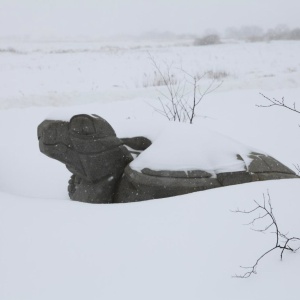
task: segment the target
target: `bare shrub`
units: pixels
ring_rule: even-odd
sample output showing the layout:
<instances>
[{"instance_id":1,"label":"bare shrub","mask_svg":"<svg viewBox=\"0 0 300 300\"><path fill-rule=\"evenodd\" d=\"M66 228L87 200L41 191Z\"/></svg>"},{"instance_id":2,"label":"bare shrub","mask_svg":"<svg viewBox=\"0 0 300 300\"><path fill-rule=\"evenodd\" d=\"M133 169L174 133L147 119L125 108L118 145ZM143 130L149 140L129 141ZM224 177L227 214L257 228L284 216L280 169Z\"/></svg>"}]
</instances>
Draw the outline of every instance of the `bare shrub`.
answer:
<instances>
[{"instance_id":1,"label":"bare shrub","mask_svg":"<svg viewBox=\"0 0 300 300\"><path fill-rule=\"evenodd\" d=\"M290 31L290 39L293 40L300 40L300 28L296 28Z\"/></svg>"},{"instance_id":2,"label":"bare shrub","mask_svg":"<svg viewBox=\"0 0 300 300\"><path fill-rule=\"evenodd\" d=\"M7 47L9 48L0 48L0 53L8 53L17 54L21 54L24 53L12 47Z\"/></svg>"},{"instance_id":3,"label":"bare shrub","mask_svg":"<svg viewBox=\"0 0 300 300\"><path fill-rule=\"evenodd\" d=\"M181 73L183 75L182 80L176 80L175 84L173 80L172 65L166 65L166 70L162 71L161 67L157 63L153 57L149 53L149 57L152 63L160 77L160 80L167 89L166 93L159 91L160 95L158 99L160 103L160 108L154 107L155 111L159 113L171 121L186 122L192 124L196 114L196 109L205 96L214 91L223 83L221 81L214 78L206 85L200 86L200 81L208 75L205 73L201 75L198 74L194 76L182 69L178 69Z\"/></svg>"},{"instance_id":4,"label":"bare shrub","mask_svg":"<svg viewBox=\"0 0 300 300\"><path fill-rule=\"evenodd\" d=\"M232 27L227 29L225 36L228 38L243 40L250 42L270 41L275 40L300 40L300 28L289 29L287 25L282 24L272 28L265 32L262 28L255 26L246 26L239 28Z\"/></svg>"},{"instance_id":5,"label":"bare shrub","mask_svg":"<svg viewBox=\"0 0 300 300\"><path fill-rule=\"evenodd\" d=\"M300 176L300 165L298 164L294 164L294 167L298 176Z\"/></svg>"},{"instance_id":6,"label":"bare shrub","mask_svg":"<svg viewBox=\"0 0 300 300\"><path fill-rule=\"evenodd\" d=\"M240 39L250 41L258 41L262 40L264 36L264 32L262 28L257 26L244 26L240 28L233 27L227 28L226 31L225 36L228 38L236 39Z\"/></svg>"},{"instance_id":7,"label":"bare shrub","mask_svg":"<svg viewBox=\"0 0 300 300\"><path fill-rule=\"evenodd\" d=\"M288 38L289 34L289 30L287 26L283 24L281 24L272 29L268 30L267 34L266 35L267 39L272 40L282 40Z\"/></svg>"},{"instance_id":8,"label":"bare shrub","mask_svg":"<svg viewBox=\"0 0 300 300\"><path fill-rule=\"evenodd\" d=\"M263 36L256 36L254 35L249 37L245 40L248 42L252 43L265 41L265 37Z\"/></svg>"},{"instance_id":9,"label":"bare shrub","mask_svg":"<svg viewBox=\"0 0 300 300\"><path fill-rule=\"evenodd\" d=\"M298 109L296 104L295 102L291 103L291 102L286 103L285 99L283 96L281 99L273 98L268 97L261 93L260 94L266 101L267 99L267 104L261 105L255 105L258 107L263 108L278 107L286 109L295 113L300 114L300 110ZM295 170L296 168L297 175L300 175L300 165L298 164L294 164Z\"/></svg>"},{"instance_id":10,"label":"bare shrub","mask_svg":"<svg viewBox=\"0 0 300 300\"><path fill-rule=\"evenodd\" d=\"M263 220L268 220L267 225L263 225L262 228L254 229L252 230L262 233L267 233L267 232L275 234L275 242L273 246L268 250L263 253L256 261L252 266L246 267L240 267L247 270L245 273L238 275L232 277L239 278L247 278L254 274L257 274L257 268L260 261L267 255L273 251L278 249L280 252L280 258L282 261L284 252L287 251L296 252L300 247L293 247L290 245L294 242L299 242L300 238L296 237L289 237L280 230L276 219L274 214L274 210L271 203L271 198L268 191L267 195L268 199L263 193L263 205L254 200L256 206L251 210L241 210L237 209L234 213L251 214L257 211L258 216L253 219L247 225L254 225L259 222ZM275 231L268 231L272 228Z\"/></svg>"},{"instance_id":11,"label":"bare shrub","mask_svg":"<svg viewBox=\"0 0 300 300\"><path fill-rule=\"evenodd\" d=\"M300 40L300 28L295 28L290 30L286 25L281 25L269 30L266 34L266 39L271 40Z\"/></svg>"},{"instance_id":12,"label":"bare shrub","mask_svg":"<svg viewBox=\"0 0 300 300\"><path fill-rule=\"evenodd\" d=\"M194 45L197 46L211 45L220 44L220 39L219 35L215 34L211 34L200 38L196 38L194 42Z\"/></svg>"},{"instance_id":13,"label":"bare shrub","mask_svg":"<svg viewBox=\"0 0 300 300\"><path fill-rule=\"evenodd\" d=\"M208 78L213 79L220 80L229 76L229 75L230 74L225 71L220 71L222 70L216 71L210 70L205 72Z\"/></svg>"},{"instance_id":14,"label":"bare shrub","mask_svg":"<svg viewBox=\"0 0 300 300\"><path fill-rule=\"evenodd\" d=\"M164 73L163 78L160 73L159 73L155 70L153 73L153 75L151 74L144 73L143 80L143 84L142 82L143 87L150 87L171 85L175 85L178 84L178 80L175 75L176 74L172 74Z\"/></svg>"}]
</instances>

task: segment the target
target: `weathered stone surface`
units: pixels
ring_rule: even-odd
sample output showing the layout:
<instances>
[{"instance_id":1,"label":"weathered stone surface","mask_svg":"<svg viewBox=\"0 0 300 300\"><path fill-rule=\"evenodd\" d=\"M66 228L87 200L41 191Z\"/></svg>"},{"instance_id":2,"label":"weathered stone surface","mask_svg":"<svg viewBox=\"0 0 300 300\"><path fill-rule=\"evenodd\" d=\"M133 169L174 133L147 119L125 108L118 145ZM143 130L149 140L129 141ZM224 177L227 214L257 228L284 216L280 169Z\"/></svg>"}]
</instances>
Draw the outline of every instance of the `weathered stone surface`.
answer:
<instances>
[{"instance_id":1,"label":"weathered stone surface","mask_svg":"<svg viewBox=\"0 0 300 300\"><path fill-rule=\"evenodd\" d=\"M123 173L125 167L133 158L117 137L113 129L103 118L86 115L78 115L71 118L70 122L54 121L45 121L40 124L38 128L38 135L40 148L41 152L64 163L71 172L76 176L77 180L71 178L69 189L71 199L89 202L107 203L112 202L117 183Z\"/></svg>"},{"instance_id":2,"label":"weathered stone surface","mask_svg":"<svg viewBox=\"0 0 300 300\"><path fill-rule=\"evenodd\" d=\"M282 173L291 174L295 175L295 173L290 169L275 159L273 157L258 153L252 152L249 156L252 160L248 168L248 172L256 173L275 172Z\"/></svg>"},{"instance_id":3,"label":"weathered stone surface","mask_svg":"<svg viewBox=\"0 0 300 300\"><path fill-rule=\"evenodd\" d=\"M141 151L145 150L152 144L150 140L145 137L139 136L138 137L128 138L122 138L121 141L126 145L135 150L141 150Z\"/></svg>"},{"instance_id":4,"label":"weathered stone surface","mask_svg":"<svg viewBox=\"0 0 300 300\"><path fill-rule=\"evenodd\" d=\"M69 181L68 190L70 199L83 202L94 203L112 203L115 195L116 185L118 179L110 177L103 178L103 179L97 182L91 182L79 177L75 175L72 175Z\"/></svg>"},{"instance_id":5,"label":"weathered stone surface","mask_svg":"<svg viewBox=\"0 0 300 300\"><path fill-rule=\"evenodd\" d=\"M298 178L300 177L295 174L277 173L272 173L268 172L270 173L257 173L257 175L260 181L269 180L286 179Z\"/></svg>"},{"instance_id":6,"label":"weathered stone surface","mask_svg":"<svg viewBox=\"0 0 300 300\"><path fill-rule=\"evenodd\" d=\"M186 178L164 177L146 175L131 169L130 166L127 166L121 181L115 198L115 202L132 202L158 198L162 198L185 194L217 187L221 186L216 178Z\"/></svg>"},{"instance_id":7,"label":"weathered stone surface","mask_svg":"<svg viewBox=\"0 0 300 300\"><path fill-rule=\"evenodd\" d=\"M258 179L256 176L248 172L244 171L239 171L241 172L231 172L221 173L217 174L217 178L221 185L224 186L233 185L251 182L253 181L257 181Z\"/></svg>"},{"instance_id":8,"label":"weathered stone surface","mask_svg":"<svg viewBox=\"0 0 300 300\"><path fill-rule=\"evenodd\" d=\"M186 171L171 171L165 170L155 171L148 168L144 168L141 172L146 175L159 177L163 177L182 178L209 178L213 175L209 173L208 172L199 170Z\"/></svg>"},{"instance_id":9,"label":"weathered stone surface","mask_svg":"<svg viewBox=\"0 0 300 300\"><path fill-rule=\"evenodd\" d=\"M224 186L239 184L261 180L266 180L292 178L299 178L294 172L272 157L252 151L249 156L252 160L250 164L244 171L220 173L215 176L203 170L180 171L162 170L158 171L145 168L140 172L133 170L129 164L133 159L132 155L145 151L151 144L150 140L142 136L130 138L118 139L112 127L103 119L97 116L79 115L72 117L70 122L46 120L39 125L38 130L39 145L41 152L64 163L72 174L68 188L70 198L74 200L91 203L113 203L132 202L174 196ZM241 156L237 153L236 160L244 161ZM124 145L130 148L130 153Z\"/></svg>"}]
</instances>

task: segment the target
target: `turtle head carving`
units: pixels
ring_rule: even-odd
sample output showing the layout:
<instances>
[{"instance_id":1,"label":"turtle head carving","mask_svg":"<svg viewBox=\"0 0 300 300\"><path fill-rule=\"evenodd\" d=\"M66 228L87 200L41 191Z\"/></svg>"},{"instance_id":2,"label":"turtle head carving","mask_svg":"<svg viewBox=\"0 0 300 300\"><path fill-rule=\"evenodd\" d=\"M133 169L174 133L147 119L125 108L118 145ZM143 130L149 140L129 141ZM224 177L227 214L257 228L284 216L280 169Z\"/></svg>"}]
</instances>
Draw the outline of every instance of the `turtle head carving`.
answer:
<instances>
[{"instance_id":1,"label":"turtle head carving","mask_svg":"<svg viewBox=\"0 0 300 300\"><path fill-rule=\"evenodd\" d=\"M132 159L131 155L123 145L121 140L117 138L115 132L108 122L98 116L90 115L74 115L69 122L46 120L41 123L38 127L38 135L40 151L46 155L59 161L65 164L70 171L77 176L92 182L96 182L106 177L120 177L123 172L125 167Z\"/></svg>"}]
</instances>

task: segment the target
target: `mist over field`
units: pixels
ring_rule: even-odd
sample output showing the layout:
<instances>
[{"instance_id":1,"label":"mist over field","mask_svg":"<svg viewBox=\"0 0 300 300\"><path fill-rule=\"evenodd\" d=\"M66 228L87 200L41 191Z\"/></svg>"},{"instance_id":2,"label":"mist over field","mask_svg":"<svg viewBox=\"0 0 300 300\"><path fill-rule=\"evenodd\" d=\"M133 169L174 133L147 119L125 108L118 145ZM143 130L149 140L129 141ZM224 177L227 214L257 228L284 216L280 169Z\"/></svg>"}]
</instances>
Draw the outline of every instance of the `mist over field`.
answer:
<instances>
[{"instance_id":1,"label":"mist over field","mask_svg":"<svg viewBox=\"0 0 300 300\"><path fill-rule=\"evenodd\" d=\"M235 0L190 0L186 1L180 0L157 0L151 1L135 0L115 1L103 0L99 1L93 0L76 0L72 1L66 0L41 1L31 0L0 0L0 18L1 22L0 37L10 37L59 38L64 38L68 37L77 38L107 37L125 35L131 35L138 36L146 32L170 32L174 34L187 34L200 35L213 31L223 34L228 27L257 26L265 30L284 24L291 28L300 27L298 13L300 3L296 0L243 0L239 1Z\"/></svg>"},{"instance_id":2,"label":"mist over field","mask_svg":"<svg viewBox=\"0 0 300 300\"><path fill-rule=\"evenodd\" d=\"M69 121L74 114L97 114L109 122L119 137L145 136L153 142L143 160L158 172L166 167L187 172L196 168L222 165L223 170L238 170L231 164L239 147L270 155L298 174L300 161L299 125L300 63L300 2L295 0L225 0L192 0L116 1L76 0L70 1L0 0L0 294L1 300L128 299L132 300L197 299L220 300L299 299L298 283L300 274L300 252L286 251L280 261L280 248L264 256L249 279L232 278L246 273L240 266L252 267L261 255L276 245L273 225L264 235L256 231L269 226L271 220L265 219L249 226L243 226L259 216L233 213L236 209L251 210L270 195L275 216L281 231L295 237L300 237L299 178L255 182L211 189L180 196L123 204L93 204L71 201L68 194L68 184L71 174L64 165L42 154L39 149L37 127L44 119ZM193 122L171 122L163 109L169 105L170 91L180 92L187 109L193 104L194 79L197 83L197 92L204 96L196 107ZM268 98L282 102L291 109L272 105ZM139 169L139 160L132 163ZM291 248L296 249L300 244L294 243Z\"/></svg>"}]
</instances>

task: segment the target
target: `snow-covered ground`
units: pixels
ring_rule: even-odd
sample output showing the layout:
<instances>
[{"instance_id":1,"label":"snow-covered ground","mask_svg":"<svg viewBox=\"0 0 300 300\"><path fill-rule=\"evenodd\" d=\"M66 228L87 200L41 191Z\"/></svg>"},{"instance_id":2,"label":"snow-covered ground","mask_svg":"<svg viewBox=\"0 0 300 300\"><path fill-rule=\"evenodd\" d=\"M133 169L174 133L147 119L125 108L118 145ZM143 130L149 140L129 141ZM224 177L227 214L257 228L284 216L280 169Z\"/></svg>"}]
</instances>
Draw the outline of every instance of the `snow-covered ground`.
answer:
<instances>
[{"instance_id":1,"label":"snow-covered ground","mask_svg":"<svg viewBox=\"0 0 300 300\"><path fill-rule=\"evenodd\" d=\"M164 68L172 64L175 78L181 80L181 68L191 74L222 74L223 83L219 89L205 97L200 104L195 124L215 131L270 154L291 168L300 163L299 118L297 114L277 108L259 108L255 105L267 103L259 93L278 98L284 97L288 103L299 102L300 86L300 42L242 43L226 43L216 46L194 47L191 42L174 41L160 45L156 42L108 44L98 43L51 43L0 41L0 122L1 134L0 155L1 159L0 178L0 300L63 299L225 299L299 299L297 282L300 275L300 254L287 253L282 263L278 252L271 253L259 264L258 274L244 280L231 277L244 271L238 267L252 265L260 254L274 246L274 235L256 233L243 224L251 221L251 217L232 213L235 208L248 209L254 206L253 200L262 201L262 194L269 191L279 226L291 235L300 237L300 183L297 179L254 183L211 190L172 198L127 204L109 205L92 205L70 201L67 194L67 182L70 175L62 164L39 153L36 131L37 125L47 117L77 113L96 113L109 121L119 136L133 135L142 127L149 136L157 135L163 123L167 121L152 108L159 107L158 97L165 87L151 86L156 77L150 54ZM207 85L211 79L204 79L203 86ZM181 141L174 138L174 146Z\"/></svg>"}]
</instances>

